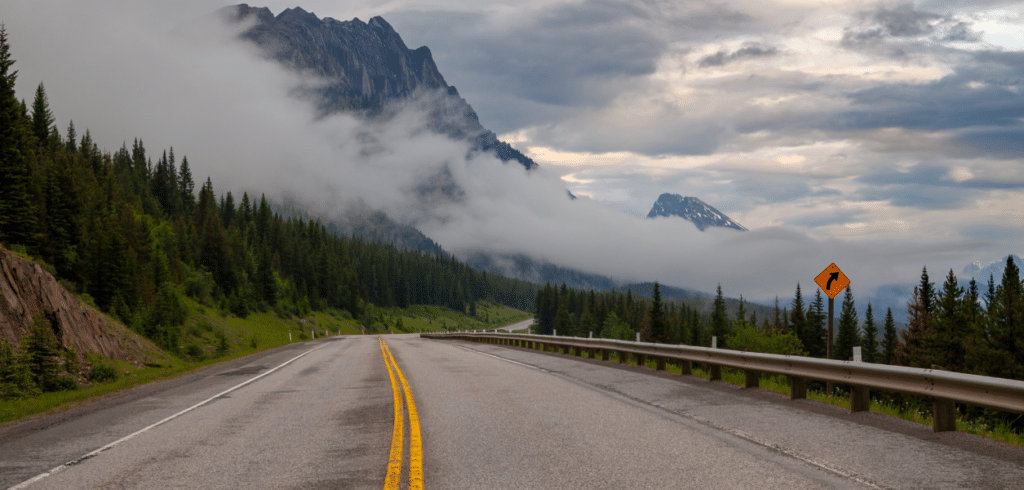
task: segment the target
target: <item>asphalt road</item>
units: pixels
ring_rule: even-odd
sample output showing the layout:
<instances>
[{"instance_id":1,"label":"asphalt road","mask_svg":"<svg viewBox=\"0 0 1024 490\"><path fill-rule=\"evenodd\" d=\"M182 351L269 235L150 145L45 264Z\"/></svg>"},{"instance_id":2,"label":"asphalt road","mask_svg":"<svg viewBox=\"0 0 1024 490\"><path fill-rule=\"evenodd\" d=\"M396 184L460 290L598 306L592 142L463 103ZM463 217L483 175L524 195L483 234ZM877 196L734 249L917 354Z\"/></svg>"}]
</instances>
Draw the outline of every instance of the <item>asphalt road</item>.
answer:
<instances>
[{"instance_id":1,"label":"asphalt road","mask_svg":"<svg viewBox=\"0 0 1024 490\"><path fill-rule=\"evenodd\" d=\"M871 413L854 414L809 400L791 401L785 396L639 368L494 345L390 335L384 337L415 398L422 432L425 488L535 489L588 488L757 488L1020 488L1024 478L1024 450L961 433L932 433L929 428ZM61 415L0 427L0 488L11 487L133 434L137 435L27 486L33 488L382 488L387 470L394 418L392 385L376 336L351 336L297 344L83 406ZM145 431L155 423L212 398L210 402ZM228 394L222 392L252 379Z\"/></svg>"}]
</instances>

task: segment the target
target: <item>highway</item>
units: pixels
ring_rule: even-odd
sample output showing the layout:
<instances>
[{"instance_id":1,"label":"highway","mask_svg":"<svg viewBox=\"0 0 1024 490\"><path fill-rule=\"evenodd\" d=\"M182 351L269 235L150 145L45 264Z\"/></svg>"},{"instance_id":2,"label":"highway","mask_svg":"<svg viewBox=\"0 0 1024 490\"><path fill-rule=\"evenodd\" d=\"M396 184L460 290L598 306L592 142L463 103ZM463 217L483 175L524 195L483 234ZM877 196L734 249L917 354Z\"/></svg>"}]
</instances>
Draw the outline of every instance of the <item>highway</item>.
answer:
<instances>
[{"instance_id":1,"label":"highway","mask_svg":"<svg viewBox=\"0 0 1024 490\"><path fill-rule=\"evenodd\" d=\"M397 367L394 386L377 335L322 338L218 365L179 379L152 384L62 413L0 427L0 487L47 488L384 488L398 433L400 488L410 488L411 424L408 395L413 396L422 437L422 488L469 489L671 488L774 489L815 488L1019 488L1024 478L1024 450L962 433L933 433L929 428L874 413L855 413L809 400L792 401L782 395L641 368L488 344L422 339L415 335L381 335ZM395 399L402 407L400 424L395 424Z\"/></svg>"}]
</instances>

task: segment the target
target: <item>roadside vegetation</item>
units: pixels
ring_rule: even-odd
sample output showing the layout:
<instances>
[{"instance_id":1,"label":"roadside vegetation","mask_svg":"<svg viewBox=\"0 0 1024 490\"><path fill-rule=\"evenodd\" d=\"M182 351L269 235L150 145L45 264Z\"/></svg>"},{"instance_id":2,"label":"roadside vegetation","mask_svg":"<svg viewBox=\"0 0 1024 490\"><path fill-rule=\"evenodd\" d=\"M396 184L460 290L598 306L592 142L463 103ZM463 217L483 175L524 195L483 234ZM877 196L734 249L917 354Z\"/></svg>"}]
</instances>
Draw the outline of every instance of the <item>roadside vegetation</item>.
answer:
<instances>
[{"instance_id":1,"label":"roadside vegetation","mask_svg":"<svg viewBox=\"0 0 1024 490\"><path fill-rule=\"evenodd\" d=\"M405 308L371 308L371 314L377 323L377 329L365 329L347 310L329 309L311 312L305 317L279 316L275 311L253 312L243 318L226 311L207 307L187 299L188 319L183 326L181 355L172 355L155 348L146 354L155 361L145 363L111 360L95 354L78 357L58 348L40 319L38 327L25 337L17 349L0 342L0 423L10 422L30 415L60 411L91 398L190 373L207 366L297 342L330 336L454 330L496 328L531 318L529 313L484 301L478 302L475 316L441 307L418 305Z\"/></svg>"},{"instance_id":2,"label":"roadside vegetation","mask_svg":"<svg viewBox=\"0 0 1024 490\"><path fill-rule=\"evenodd\" d=\"M1024 381L1024 288L1019 269L1010 256L1000 282L991 276L983 289L973 279L964 287L951 269L940 287L930 280L927 269L923 267L919 283L907 305L905 328L897 329L895 313L889 308L878 322L869 301L861 323L851 287L846 288L840 305L836 304L836 326L831 350L833 359L852 360L854 347L860 347L863 362L943 370ZM828 351L827 310L820 289L809 304L805 303L799 283L790 306L781 308L777 300L770 316L758 318L754 312L747 313L742 298L734 318L727 316L722 290L719 286L710 315L703 315L685 303L662 302L657 282L651 298L636 297L629 293L586 291L548 284L537 292L536 313L539 334L589 336L634 340L638 334L641 341L710 347L714 338L717 347L753 352L825 358ZM1024 416L958 405L958 427L965 431L999 435L1000 440L1020 441L1024 434ZM879 411L910 420L931 420L931 403L917 397L879 393L875 398L884 409ZM836 397L822 396L830 404Z\"/></svg>"},{"instance_id":3,"label":"roadside vegetation","mask_svg":"<svg viewBox=\"0 0 1024 490\"><path fill-rule=\"evenodd\" d=\"M0 23L0 245L43 266L66 290L154 345L149 364L107 360L57 344L44 313L31 333L13 344L0 341L0 422L43 411L94 395L185 372L198 367L277 346L327 334L375 333L453 328L461 322L480 328L502 322L501 305L531 311L537 285L481 272L440 251L429 253L336 233L336 228L293 209L282 215L262 196L218 191L211 180L193 177L202 168L169 148L152 152L138 137L113 152L100 148L87 129L81 135L71 121L63 133L57 128L43 83L39 82L31 104L16 98L17 69L5 28ZM421 307L420 313L399 313Z\"/></svg>"}]
</instances>

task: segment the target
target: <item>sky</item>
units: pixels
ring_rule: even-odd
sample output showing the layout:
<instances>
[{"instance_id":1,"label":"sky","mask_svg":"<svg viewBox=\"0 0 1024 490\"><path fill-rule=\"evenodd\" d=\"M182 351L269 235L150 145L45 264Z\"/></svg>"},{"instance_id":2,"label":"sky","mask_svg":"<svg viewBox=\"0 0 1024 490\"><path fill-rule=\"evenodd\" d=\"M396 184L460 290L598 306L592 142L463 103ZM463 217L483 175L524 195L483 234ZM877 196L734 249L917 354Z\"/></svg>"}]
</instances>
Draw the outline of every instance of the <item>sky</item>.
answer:
<instances>
[{"instance_id":1,"label":"sky","mask_svg":"<svg viewBox=\"0 0 1024 490\"><path fill-rule=\"evenodd\" d=\"M286 94L304 82L230 41L231 33L203 21L208 13L233 1L11 0L1 9L19 74L18 94L30 100L37 83L44 82L60 127L72 118L109 152L140 136L152 153L173 145L178 155L187 154L196 174L210 175L217 188L297 196L329 214L355 198L416 226L456 255L481 250L518 253L626 281L643 280L708 291L720 284L726 296L788 302L797 283L810 295L815 275L834 261L850 279L855 296L902 309L907 289L927 266L935 283L977 261L984 265L1020 250L1024 223L1024 2L995 0L894 2L780 0L692 1L269 1L273 14L297 5L320 16L340 19L384 17L411 47L428 46L441 73L477 111L482 124L541 164L535 173L481 156L466 161L462 144L419 131L424 119L413 103L392 124L369 126L344 115L314 122L311 109ZM641 220L663 191L701 198L752 231L713 230L702 233L681 220ZM410 192L437 181L454 182L461 194ZM582 199L565 200L566 187Z\"/></svg>"}]
</instances>

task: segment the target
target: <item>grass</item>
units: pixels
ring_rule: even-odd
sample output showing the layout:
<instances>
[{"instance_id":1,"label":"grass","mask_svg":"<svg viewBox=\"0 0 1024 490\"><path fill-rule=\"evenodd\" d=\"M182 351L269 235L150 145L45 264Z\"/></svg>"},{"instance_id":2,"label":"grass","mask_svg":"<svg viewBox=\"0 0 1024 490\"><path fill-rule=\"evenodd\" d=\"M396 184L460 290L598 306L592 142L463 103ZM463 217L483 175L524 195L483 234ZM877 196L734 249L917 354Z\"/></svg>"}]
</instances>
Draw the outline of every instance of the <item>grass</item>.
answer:
<instances>
[{"instance_id":1,"label":"grass","mask_svg":"<svg viewBox=\"0 0 1024 490\"><path fill-rule=\"evenodd\" d=\"M188 319L183 327L182 355L169 355L152 345L155 352L147 352L155 362L144 364L107 360L102 361L113 366L119 375L117 380L93 384L69 391L53 392L30 398L0 401L0 424L17 420L34 415L56 413L96 397L129 389L156 381L181 376L210 365L242 357L288 344L325 336L363 334L358 322L345 311L329 309L310 313L302 318L281 318L273 310L252 312L243 318L205 306L187 297ZM405 309L391 308L375 308L384 315L387 324L393 326L400 317L405 327L402 332L495 328L529 318L531 314L487 302L478 302L476 317L433 306L413 306ZM118 323L116 327L125 328Z\"/></svg>"},{"instance_id":2,"label":"grass","mask_svg":"<svg viewBox=\"0 0 1024 490\"><path fill-rule=\"evenodd\" d=\"M474 316L453 311L447 308L436 306L415 305L404 309L394 308L375 308L370 314L377 316L382 316L386 325L397 333L435 332L440 331L494 329L531 318L532 314L485 301L478 301L476 305L476 315ZM399 319L401 319L402 328L395 328Z\"/></svg>"},{"instance_id":3,"label":"grass","mask_svg":"<svg viewBox=\"0 0 1024 490\"><path fill-rule=\"evenodd\" d=\"M956 421L957 431L976 435L1024 448L1024 435L1014 431L1008 422L1004 421L989 422L982 419L971 419L959 413ZM872 396L870 411L921 424L931 426L933 421L930 412L918 408L912 403L907 402L901 403ZM790 388L787 377L778 375L762 375L758 386L769 391L789 396ZM808 389L806 398L848 409L852 408L849 397L840 395L830 396L823 390ZM739 386L745 386L745 374L740 370L722 369L722 381ZM710 372L695 365L691 370L691 375L710 380ZM666 362L665 371L681 374L681 366ZM654 370L656 366L653 360L648 359L644 366ZM617 352L611 351L609 362L618 362ZM583 350L582 357L587 357L587 351ZM635 359L630 359L632 364L636 363Z\"/></svg>"}]
</instances>

